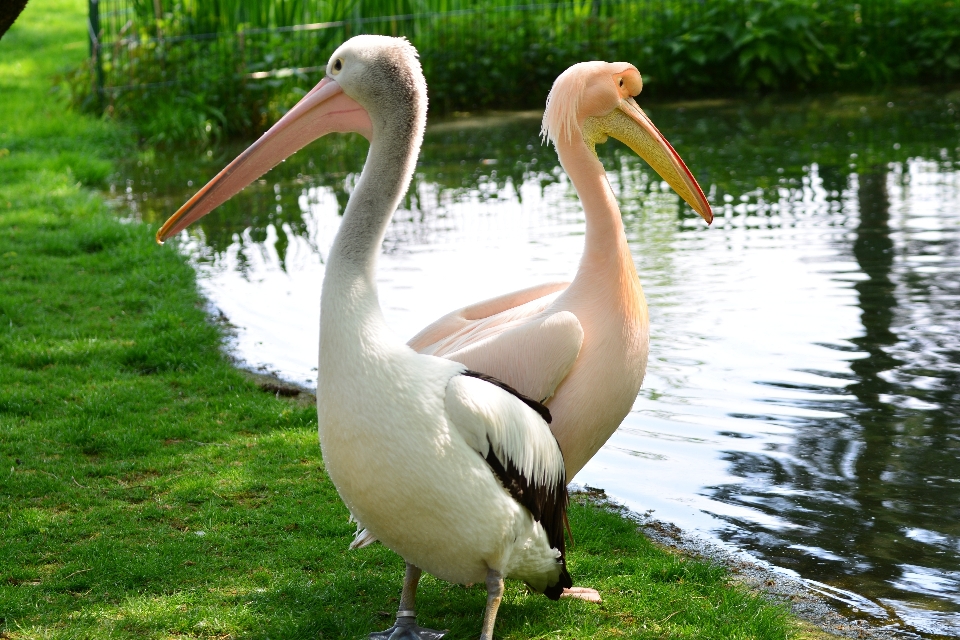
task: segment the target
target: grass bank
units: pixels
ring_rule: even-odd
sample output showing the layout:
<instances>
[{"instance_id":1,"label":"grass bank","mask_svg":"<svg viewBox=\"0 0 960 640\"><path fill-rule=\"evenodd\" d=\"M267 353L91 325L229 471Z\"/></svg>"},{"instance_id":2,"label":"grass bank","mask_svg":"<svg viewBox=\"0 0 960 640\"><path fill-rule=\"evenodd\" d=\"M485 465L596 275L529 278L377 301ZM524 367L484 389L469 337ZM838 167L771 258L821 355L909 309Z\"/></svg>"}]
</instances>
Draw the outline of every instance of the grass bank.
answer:
<instances>
[{"instance_id":1,"label":"grass bank","mask_svg":"<svg viewBox=\"0 0 960 640\"><path fill-rule=\"evenodd\" d=\"M174 251L154 245L150 226L118 221L94 189L111 172L114 159L135 150L132 133L111 123L73 114L49 88L51 74L83 57L83 3L76 0L34 1L0 44L0 254L0 560L0 638L357 638L390 624L400 590L402 561L379 545L356 552L346 551L352 530L346 511L324 471L316 436L315 410L309 397L284 397L236 369L220 349L225 332L206 317L191 268ZM568 561L578 583L597 587L606 598L602 607L576 602L552 603L511 582L498 621L499 638L781 638L811 635L781 609L731 583L722 569L662 551L647 541L630 521L576 500L570 512L576 543ZM465 588L425 577L420 588L422 621L452 630L451 638L476 637L486 596L480 586Z\"/></svg>"}]
</instances>

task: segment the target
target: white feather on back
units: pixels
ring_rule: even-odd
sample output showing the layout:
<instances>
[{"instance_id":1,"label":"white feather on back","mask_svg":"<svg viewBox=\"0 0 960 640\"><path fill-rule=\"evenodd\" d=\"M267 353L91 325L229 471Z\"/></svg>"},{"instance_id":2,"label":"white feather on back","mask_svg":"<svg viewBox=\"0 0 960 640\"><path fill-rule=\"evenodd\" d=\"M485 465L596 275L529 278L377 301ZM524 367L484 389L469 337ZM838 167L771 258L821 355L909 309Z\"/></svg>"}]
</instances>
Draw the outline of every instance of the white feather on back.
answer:
<instances>
[{"instance_id":1,"label":"white feather on back","mask_svg":"<svg viewBox=\"0 0 960 640\"><path fill-rule=\"evenodd\" d=\"M551 487L562 481L564 474L564 462L558 445L546 422L532 409L514 396L494 385L473 377L459 375L453 377L448 384L445 399L445 405L450 421L462 435L469 446L485 458L491 445L496 456L503 464L510 461L532 484Z\"/></svg>"}]
</instances>

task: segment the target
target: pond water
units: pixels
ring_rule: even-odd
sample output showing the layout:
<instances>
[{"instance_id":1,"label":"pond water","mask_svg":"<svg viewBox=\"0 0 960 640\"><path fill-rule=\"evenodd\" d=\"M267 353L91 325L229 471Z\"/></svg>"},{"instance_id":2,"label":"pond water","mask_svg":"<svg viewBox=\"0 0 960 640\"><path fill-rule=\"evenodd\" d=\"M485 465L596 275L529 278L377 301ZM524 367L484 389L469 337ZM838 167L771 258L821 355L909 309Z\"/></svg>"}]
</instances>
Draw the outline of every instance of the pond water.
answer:
<instances>
[{"instance_id":1,"label":"pond water","mask_svg":"<svg viewBox=\"0 0 960 640\"><path fill-rule=\"evenodd\" d=\"M643 106L688 163L714 205L717 220L709 228L627 149L612 141L599 149L623 211L623 220L652 314L649 372L630 416L575 481L603 488L630 507L745 551L807 579L847 613L916 637L960 637L960 92L938 96L906 93L750 103L721 101ZM539 144L539 114L520 113L431 124L413 187L390 225L379 265L379 291L388 322L404 340L443 313L484 297L575 274L583 239L583 211L552 150ZM319 140L178 238L179 246L193 258L206 294L236 328L236 354L248 363L307 385L315 384L319 295L327 253L366 152L366 142L353 136ZM161 221L174 211L240 150L226 147L208 155L147 153L131 163L113 186L117 199L143 219Z\"/></svg>"}]
</instances>

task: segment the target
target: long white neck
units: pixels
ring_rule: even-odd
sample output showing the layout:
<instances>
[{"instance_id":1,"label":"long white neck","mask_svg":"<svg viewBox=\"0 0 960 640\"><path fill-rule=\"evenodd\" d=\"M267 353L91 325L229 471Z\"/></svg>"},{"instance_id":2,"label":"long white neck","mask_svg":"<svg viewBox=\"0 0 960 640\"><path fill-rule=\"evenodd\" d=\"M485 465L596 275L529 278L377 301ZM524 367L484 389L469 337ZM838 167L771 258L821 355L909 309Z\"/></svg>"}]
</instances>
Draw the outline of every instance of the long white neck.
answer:
<instances>
[{"instance_id":1,"label":"long white neck","mask_svg":"<svg viewBox=\"0 0 960 640\"><path fill-rule=\"evenodd\" d=\"M343 355L345 349L380 338L386 329L379 303L375 281L377 258L388 223L410 183L422 140L426 117L415 108L407 117L392 118L385 122L374 122L374 129L366 163L345 210L341 225L332 247L326 267L321 295L320 340L320 364Z\"/></svg>"}]
</instances>

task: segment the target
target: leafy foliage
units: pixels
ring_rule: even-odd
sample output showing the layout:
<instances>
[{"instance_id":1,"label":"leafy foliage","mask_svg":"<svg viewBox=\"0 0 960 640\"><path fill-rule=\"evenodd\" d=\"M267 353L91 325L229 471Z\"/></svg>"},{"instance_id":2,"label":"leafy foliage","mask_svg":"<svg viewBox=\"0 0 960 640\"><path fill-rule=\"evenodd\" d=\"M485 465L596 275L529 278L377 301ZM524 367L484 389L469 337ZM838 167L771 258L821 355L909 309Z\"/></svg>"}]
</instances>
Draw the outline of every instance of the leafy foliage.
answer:
<instances>
[{"instance_id":1,"label":"leafy foliage","mask_svg":"<svg viewBox=\"0 0 960 640\"><path fill-rule=\"evenodd\" d=\"M791 87L803 86L820 75L822 69L829 67L836 53L837 45L825 46L815 33L828 20L823 10L814 5L784 0L745 3L734 0L720 0L709 4L703 15L685 17L676 28L664 34L658 45L666 47L670 54L666 59L668 77L699 87L715 87L725 80L729 88L742 87L747 89ZM654 54L653 47L648 47L650 55Z\"/></svg>"},{"instance_id":2,"label":"leafy foliage","mask_svg":"<svg viewBox=\"0 0 960 640\"><path fill-rule=\"evenodd\" d=\"M315 4L294 0L248 0L186 1L157 16L153 0L116 0L101 23L104 42L99 55L105 93L96 93L97 65L88 62L65 78L75 105L134 120L143 136L154 144L188 140L209 144L224 135L255 134L270 126L321 77L323 64L334 47L354 33L369 32L407 36L420 49L434 112L541 107L554 78L569 65L585 59L627 60L636 63L645 77L648 92L663 95L728 94L745 91L869 88L888 83L949 82L960 79L960 0L883 0L861 5L839 0L716 0L707 4L682 0L653 0L640 4L621 0L569 1L553 5L520 5L502 0L484 1L337 0Z\"/></svg>"}]
</instances>

